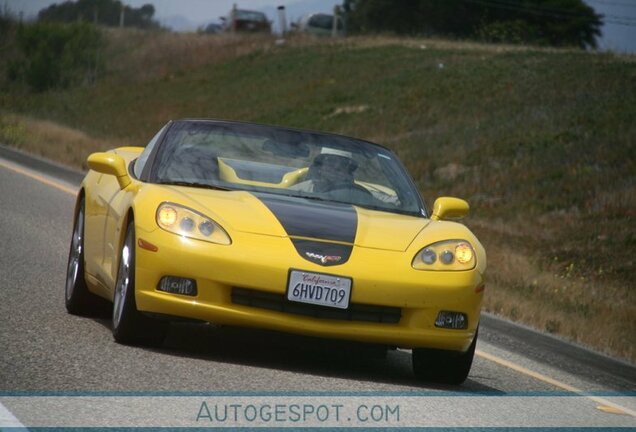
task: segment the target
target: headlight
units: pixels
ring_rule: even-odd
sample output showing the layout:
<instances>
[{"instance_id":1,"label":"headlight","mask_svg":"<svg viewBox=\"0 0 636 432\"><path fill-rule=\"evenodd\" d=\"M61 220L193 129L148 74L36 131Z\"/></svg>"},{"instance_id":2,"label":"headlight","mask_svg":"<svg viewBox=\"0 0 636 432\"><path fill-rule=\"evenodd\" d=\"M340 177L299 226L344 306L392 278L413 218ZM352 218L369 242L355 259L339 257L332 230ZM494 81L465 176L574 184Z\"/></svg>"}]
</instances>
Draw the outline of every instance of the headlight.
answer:
<instances>
[{"instance_id":1,"label":"headlight","mask_svg":"<svg viewBox=\"0 0 636 432\"><path fill-rule=\"evenodd\" d=\"M226 245L232 244L229 236L222 227L212 220L201 214L188 208L173 203L165 202L158 207L156 214L156 220L159 227L169 232L186 237Z\"/></svg>"},{"instance_id":2,"label":"headlight","mask_svg":"<svg viewBox=\"0 0 636 432\"><path fill-rule=\"evenodd\" d=\"M429 245L418 252L414 258L412 264L413 268L420 270L468 270L474 268L476 263L475 253L471 245L467 241L461 240L446 240Z\"/></svg>"}]
</instances>

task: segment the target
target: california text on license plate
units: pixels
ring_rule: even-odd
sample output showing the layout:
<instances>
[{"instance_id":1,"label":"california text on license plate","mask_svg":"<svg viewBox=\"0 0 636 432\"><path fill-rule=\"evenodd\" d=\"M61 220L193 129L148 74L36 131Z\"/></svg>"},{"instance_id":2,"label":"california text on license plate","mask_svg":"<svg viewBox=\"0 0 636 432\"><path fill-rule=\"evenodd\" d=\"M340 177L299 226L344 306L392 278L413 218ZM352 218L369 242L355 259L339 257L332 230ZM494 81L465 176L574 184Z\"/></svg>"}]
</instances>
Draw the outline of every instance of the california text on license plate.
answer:
<instances>
[{"instance_id":1,"label":"california text on license plate","mask_svg":"<svg viewBox=\"0 0 636 432\"><path fill-rule=\"evenodd\" d=\"M291 301L333 307L343 309L347 309L349 305L352 281L350 278L316 273L291 270L290 273L287 294L287 299Z\"/></svg>"}]
</instances>

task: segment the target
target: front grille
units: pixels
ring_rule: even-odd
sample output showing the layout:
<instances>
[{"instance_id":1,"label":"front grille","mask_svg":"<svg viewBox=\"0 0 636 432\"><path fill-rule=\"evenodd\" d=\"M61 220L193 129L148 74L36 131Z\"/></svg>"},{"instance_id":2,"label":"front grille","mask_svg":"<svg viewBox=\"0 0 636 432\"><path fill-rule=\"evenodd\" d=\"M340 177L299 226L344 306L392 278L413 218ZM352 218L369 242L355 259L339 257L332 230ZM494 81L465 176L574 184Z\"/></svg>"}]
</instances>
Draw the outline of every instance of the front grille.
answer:
<instances>
[{"instance_id":1,"label":"front grille","mask_svg":"<svg viewBox=\"0 0 636 432\"><path fill-rule=\"evenodd\" d=\"M339 309L316 305L292 302L288 301L284 295L258 291L249 289L233 287L231 297L233 303L241 305L299 315L322 319L386 323L398 323L401 318L401 309L396 307L378 306L352 303L347 310Z\"/></svg>"}]
</instances>

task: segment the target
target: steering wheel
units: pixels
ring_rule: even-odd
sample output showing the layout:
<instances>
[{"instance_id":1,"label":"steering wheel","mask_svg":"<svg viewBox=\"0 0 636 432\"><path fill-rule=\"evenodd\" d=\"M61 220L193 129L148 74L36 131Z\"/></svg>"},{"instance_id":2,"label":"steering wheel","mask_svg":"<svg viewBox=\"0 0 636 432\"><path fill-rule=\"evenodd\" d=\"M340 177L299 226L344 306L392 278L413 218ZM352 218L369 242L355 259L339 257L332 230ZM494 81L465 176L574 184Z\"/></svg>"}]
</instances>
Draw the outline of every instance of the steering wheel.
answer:
<instances>
[{"instance_id":1,"label":"steering wheel","mask_svg":"<svg viewBox=\"0 0 636 432\"><path fill-rule=\"evenodd\" d=\"M328 193L336 198L340 195L345 195L348 199L347 200L363 202L369 203L376 200L371 192L362 186L354 183L348 183L346 184L340 184L333 187Z\"/></svg>"}]
</instances>

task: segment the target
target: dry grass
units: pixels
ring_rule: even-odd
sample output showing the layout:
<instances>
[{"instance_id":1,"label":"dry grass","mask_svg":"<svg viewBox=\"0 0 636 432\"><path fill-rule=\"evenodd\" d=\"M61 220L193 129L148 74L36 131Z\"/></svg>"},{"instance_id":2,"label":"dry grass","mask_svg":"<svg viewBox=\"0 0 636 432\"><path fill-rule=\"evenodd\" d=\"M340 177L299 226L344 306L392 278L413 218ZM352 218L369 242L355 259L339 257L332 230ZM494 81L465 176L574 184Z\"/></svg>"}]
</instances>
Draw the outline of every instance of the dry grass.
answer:
<instances>
[{"instance_id":1,"label":"dry grass","mask_svg":"<svg viewBox=\"0 0 636 432\"><path fill-rule=\"evenodd\" d=\"M630 184L619 189L607 191L601 191L596 194L593 199L589 200L586 204L587 208L594 211L601 211L613 213L625 213L632 217L636 216L636 184Z\"/></svg>"},{"instance_id":2,"label":"dry grass","mask_svg":"<svg viewBox=\"0 0 636 432\"><path fill-rule=\"evenodd\" d=\"M522 45L493 44L470 41L453 40L434 38L408 38L389 35L380 35L378 36L367 36L353 37L340 40L340 44L349 44L354 47L358 48L363 47L380 47L390 45L402 46L410 48L440 50L449 51L477 51L489 53L520 52L525 52L533 50L540 50L543 52L573 52L578 50L573 48L551 48Z\"/></svg>"},{"instance_id":3,"label":"dry grass","mask_svg":"<svg viewBox=\"0 0 636 432\"><path fill-rule=\"evenodd\" d=\"M219 64L230 59L256 53L264 53L284 47L336 47L358 49L391 46L400 46L424 50L465 51L475 51L494 54L535 50L564 53L577 51L573 49L542 48L514 45L497 45L465 41L455 41L427 38L402 38L394 36L364 36L339 39L319 38L303 35L293 35L282 41L271 36L259 35L211 35L191 33L157 33L131 29L103 29L109 41L107 54L109 69L117 78L133 82L161 78L170 79L177 75L204 65Z\"/></svg>"},{"instance_id":4,"label":"dry grass","mask_svg":"<svg viewBox=\"0 0 636 432\"><path fill-rule=\"evenodd\" d=\"M488 280L484 306L485 310L560 336L636 363L636 345L633 338L636 333L636 293L616 283L600 278L581 276L574 261L565 266L555 261L547 266L545 257L537 258L536 250L528 250L522 245L530 235L540 241L553 235L539 224L531 226L526 220L522 223L481 220L471 220L471 225L478 233L488 252ZM553 226L555 231L563 227Z\"/></svg>"},{"instance_id":5,"label":"dry grass","mask_svg":"<svg viewBox=\"0 0 636 432\"><path fill-rule=\"evenodd\" d=\"M98 139L91 137L83 132L63 126L47 120L39 120L23 116L4 114L0 116L0 141L22 150L63 164L73 168L87 170L86 159L91 153L125 145L125 142L119 141Z\"/></svg>"},{"instance_id":6,"label":"dry grass","mask_svg":"<svg viewBox=\"0 0 636 432\"><path fill-rule=\"evenodd\" d=\"M579 294L591 288L582 282L565 283L558 277L539 274L535 285L523 288L528 292L535 292L538 298L542 298L547 301L541 304L529 300L527 295L507 288L508 281L499 280L488 284L484 305L484 310L528 325L545 332L554 334L613 356L617 356L634 363L636 356L633 340L636 329L633 318L635 309L626 305L624 300L616 305L605 302L598 304L594 299L590 302L584 299L574 302L563 299L563 295ZM601 289L592 289L602 296L616 290L605 285Z\"/></svg>"},{"instance_id":7,"label":"dry grass","mask_svg":"<svg viewBox=\"0 0 636 432\"><path fill-rule=\"evenodd\" d=\"M201 66L219 64L230 59L256 53L265 53L285 47L314 46L319 44L324 45L325 40L310 37L298 36L281 40L268 35L233 35L229 34L211 35L192 33L155 33L131 29L123 31L119 29L105 29L109 48L106 55L114 61L109 61L110 71L118 80L131 81L144 81L158 78L169 79Z\"/></svg>"},{"instance_id":8,"label":"dry grass","mask_svg":"<svg viewBox=\"0 0 636 432\"><path fill-rule=\"evenodd\" d=\"M255 37L248 40L244 38L235 38L231 36L213 36L193 34L151 33L139 30L105 30L109 41L110 51L106 54L115 61L108 61L110 72L125 81L142 81L157 78L168 78L172 75L207 64L221 62L228 58L248 54L254 51L261 50L272 44L271 38Z\"/></svg>"}]
</instances>

